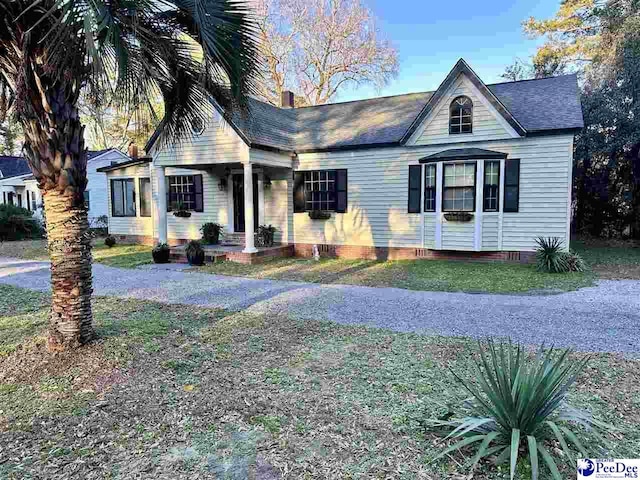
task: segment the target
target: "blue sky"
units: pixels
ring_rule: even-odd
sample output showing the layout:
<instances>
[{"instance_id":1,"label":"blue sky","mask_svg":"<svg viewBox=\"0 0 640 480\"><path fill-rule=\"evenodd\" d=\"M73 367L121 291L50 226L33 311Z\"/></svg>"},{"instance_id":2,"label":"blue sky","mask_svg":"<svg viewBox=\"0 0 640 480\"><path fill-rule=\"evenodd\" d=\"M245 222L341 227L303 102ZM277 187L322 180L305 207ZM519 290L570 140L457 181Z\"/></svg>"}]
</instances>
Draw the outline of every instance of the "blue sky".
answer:
<instances>
[{"instance_id":1,"label":"blue sky","mask_svg":"<svg viewBox=\"0 0 640 480\"><path fill-rule=\"evenodd\" d=\"M361 87L356 90L344 90L336 100L343 101L421 91L435 90L459 57L463 57L486 83L499 82L504 69L517 58L525 60L533 54L539 41L527 39L522 30L521 22L528 17L545 18L553 16L559 7L560 0L518 0L514 1L502 0L485 1L477 0L436 1L428 0L364 0L377 18L380 29L398 50L400 63L399 75L380 91L372 87Z\"/></svg>"}]
</instances>

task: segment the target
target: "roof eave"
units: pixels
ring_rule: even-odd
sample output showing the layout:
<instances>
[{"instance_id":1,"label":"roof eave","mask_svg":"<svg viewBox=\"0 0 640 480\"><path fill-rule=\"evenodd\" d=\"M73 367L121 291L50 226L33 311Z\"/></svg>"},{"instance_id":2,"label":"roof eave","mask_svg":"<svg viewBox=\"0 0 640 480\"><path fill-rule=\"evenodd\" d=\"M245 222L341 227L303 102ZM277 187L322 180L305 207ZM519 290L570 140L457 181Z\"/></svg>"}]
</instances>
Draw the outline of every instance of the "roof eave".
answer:
<instances>
[{"instance_id":1,"label":"roof eave","mask_svg":"<svg viewBox=\"0 0 640 480\"><path fill-rule=\"evenodd\" d=\"M149 157L143 157L141 158L133 159L129 161L122 162L114 165L110 165L103 167L97 168L96 171L99 172L104 173L132 166L140 165L141 164L149 163L153 160Z\"/></svg>"}]
</instances>

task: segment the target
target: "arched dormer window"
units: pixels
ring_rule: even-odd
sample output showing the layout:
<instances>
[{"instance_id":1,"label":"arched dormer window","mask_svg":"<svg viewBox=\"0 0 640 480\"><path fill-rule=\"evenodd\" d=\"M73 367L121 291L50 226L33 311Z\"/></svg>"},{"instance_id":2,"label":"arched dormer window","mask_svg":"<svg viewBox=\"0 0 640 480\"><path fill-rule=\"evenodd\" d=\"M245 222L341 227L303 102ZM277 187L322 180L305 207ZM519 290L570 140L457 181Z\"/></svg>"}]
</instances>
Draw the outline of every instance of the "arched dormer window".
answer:
<instances>
[{"instance_id":1,"label":"arched dormer window","mask_svg":"<svg viewBox=\"0 0 640 480\"><path fill-rule=\"evenodd\" d=\"M450 106L450 112L449 133L451 134L472 133L473 105L471 99L465 96L459 96L453 100Z\"/></svg>"}]
</instances>

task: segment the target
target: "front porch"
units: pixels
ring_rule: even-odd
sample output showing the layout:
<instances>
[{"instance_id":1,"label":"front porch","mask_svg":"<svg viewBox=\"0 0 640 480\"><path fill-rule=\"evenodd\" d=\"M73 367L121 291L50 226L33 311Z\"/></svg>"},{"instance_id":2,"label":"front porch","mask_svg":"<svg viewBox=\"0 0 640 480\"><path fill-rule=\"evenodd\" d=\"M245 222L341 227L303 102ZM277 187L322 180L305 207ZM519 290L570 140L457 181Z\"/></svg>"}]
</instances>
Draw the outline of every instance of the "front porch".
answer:
<instances>
[{"instance_id":1,"label":"front porch","mask_svg":"<svg viewBox=\"0 0 640 480\"><path fill-rule=\"evenodd\" d=\"M245 252L245 247L238 245L223 245L202 245L205 252L205 262L216 263L214 262L229 261L245 264L255 264L276 258L290 257L294 255L294 245L275 245L271 247L255 247L256 251L249 253ZM171 246L171 261L181 263L187 263L187 258L185 252L185 245Z\"/></svg>"},{"instance_id":2,"label":"front porch","mask_svg":"<svg viewBox=\"0 0 640 480\"><path fill-rule=\"evenodd\" d=\"M284 165L266 158L261 161L220 161L216 158L200 158L197 163L184 164L181 160L169 162L157 158L150 167L150 171L155 189L153 197L154 227L156 242L169 244L172 248L172 259L186 262L183 245L190 240L201 239L201 226L206 223L216 223L222 226L221 245L205 245L206 261L226 260L248 264L261 262L266 258L289 256L293 253L290 236L290 195L292 179L292 167L290 158ZM275 229L275 247L261 248L256 234L260 225L272 225ZM188 205L188 215L175 215L177 204Z\"/></svg>"}]
</instances>

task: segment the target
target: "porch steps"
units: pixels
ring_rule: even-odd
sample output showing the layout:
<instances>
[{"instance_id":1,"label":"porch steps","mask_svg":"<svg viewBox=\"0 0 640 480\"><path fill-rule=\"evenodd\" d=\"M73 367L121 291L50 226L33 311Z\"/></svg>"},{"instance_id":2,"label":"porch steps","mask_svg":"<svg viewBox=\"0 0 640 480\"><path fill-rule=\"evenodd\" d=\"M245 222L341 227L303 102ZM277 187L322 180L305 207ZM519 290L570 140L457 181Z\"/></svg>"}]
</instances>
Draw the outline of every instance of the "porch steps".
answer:
<instances>
[{"instance_id":1,"label":"porch steps","mask_svg":"<svg viewBox=\"0 0 640 480\"><path fill-rule=\"evenodd\" d=\"M227 252L205 251L205 263L213 263L225 261L227 260ZM177 247L179 248L172 247L170 253L170 261L177 263L188 263L187 257L185 253L183 248Z\"/></svg>"}]
</instances>

